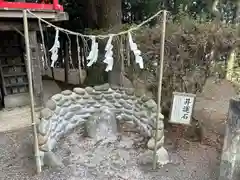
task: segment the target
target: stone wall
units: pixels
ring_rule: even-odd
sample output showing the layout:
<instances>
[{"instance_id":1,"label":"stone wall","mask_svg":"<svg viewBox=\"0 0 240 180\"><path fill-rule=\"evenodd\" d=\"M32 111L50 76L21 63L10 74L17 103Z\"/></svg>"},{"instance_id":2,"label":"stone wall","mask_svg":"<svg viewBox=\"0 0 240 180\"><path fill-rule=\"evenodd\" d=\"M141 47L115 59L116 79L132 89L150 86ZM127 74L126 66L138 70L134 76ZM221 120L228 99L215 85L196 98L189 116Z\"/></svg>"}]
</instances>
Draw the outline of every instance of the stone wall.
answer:
<instances>
[{"instance_id":1,"label":"stone wall","mask_svg":"<svg viewBox=\"0 0 240 180\"><path fill-rule=\"evenodd\" d=\"M43 108L40 114L40 122L38 125L38 139L42 164L43 165L47 163L44 161L44 157L48 156L54 149L58 140L64 135L77 127L83 131L85 122L92 116L92 114L104 107L114 112L118 121L133 121L137 126L140 133L146 137L150 137L148 144L148 149L153 150L154 142L153 135L157 133L159 142L157 143L159 149L163 146L164 138L164 132L163 115L160 113L159 128L157 131L154 127L157 114L157 105L153 99L142 94L137 93L134 89L110 88L109 84L105 84L100 86L81 88L74 88L73 91L67 90L53 96L51 98L46 104L44 110Z\"/></svg>"}]
</instances>

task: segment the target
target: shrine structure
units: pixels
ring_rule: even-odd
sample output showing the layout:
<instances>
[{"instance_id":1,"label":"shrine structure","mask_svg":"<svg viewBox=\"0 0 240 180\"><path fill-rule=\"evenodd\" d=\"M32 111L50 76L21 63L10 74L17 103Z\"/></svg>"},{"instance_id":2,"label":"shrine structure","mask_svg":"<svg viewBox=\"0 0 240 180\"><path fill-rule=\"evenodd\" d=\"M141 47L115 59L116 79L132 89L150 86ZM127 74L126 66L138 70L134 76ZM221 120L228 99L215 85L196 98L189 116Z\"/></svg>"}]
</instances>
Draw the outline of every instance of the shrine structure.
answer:
<instances>
[{"instance_id":1,"label":"shrine structure","mask_svg":"<svg viewBox=\"0 0 240 180\"><path fill-rule=\"evenodd\" d=\"M25 0L8 1L0 0L0 37L1 41L0 48L0 99L2 107L9 107L13 108L19 106L27 105L29 103L28 82L25 53L23 18L23 10L27 9L29 10L39 17L48 21L56 23L68 20L68 14L64 10L57 0L52 0L51 2L44 0ZM42 106L43 102L42 70L41 67L40 50L37 38L37 34L39 30L39 22L37 18L28 14L29 28L30 51L32 63L33 89L34 87L35 105L38 106Z\"/></svg>"}]
</instances>

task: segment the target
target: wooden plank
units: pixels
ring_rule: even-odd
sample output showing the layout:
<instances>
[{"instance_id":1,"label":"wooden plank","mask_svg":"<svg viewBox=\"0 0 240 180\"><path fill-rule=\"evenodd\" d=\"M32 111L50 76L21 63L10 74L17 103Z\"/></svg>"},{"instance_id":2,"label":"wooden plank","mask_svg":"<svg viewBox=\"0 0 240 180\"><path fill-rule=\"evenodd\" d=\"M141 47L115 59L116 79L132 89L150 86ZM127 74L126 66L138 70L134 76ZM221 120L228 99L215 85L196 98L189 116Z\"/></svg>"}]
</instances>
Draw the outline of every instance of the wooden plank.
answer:
<instances>
[{"instance_id":1,"label":"wooden plank","mask_svg":"<svg viewBox=\"0 0 240 180\"><path fill-rule=\"evenodd\" d=\"M51 10L47 11L41 10L43 11L32 11L36 16L49 21L64 21L69 20L69 17L67 12L63 12L49 11ZM0 9L0 18L6 18L10 19L15 18L21 19L23 18L23 14L21 9ZM29 20L33 19L37 19L36 17L28 13L28 16Z\"/></svg>"},{"instance_id":2,"label":"wooden plank","mask_svg":"<svg viewBox=\"0 0 240 180\"><path fill-rule=\"evenodd\" d=\"M41 63L39 54L39 50L37 40L37 32L35 31L29 31L30 50L30 54L32 62L32 72L34 92L35 98L35 102L36 106L43 106L43 89L41 71L41 67L40 63Z\"/></svg>"}]
</instances>

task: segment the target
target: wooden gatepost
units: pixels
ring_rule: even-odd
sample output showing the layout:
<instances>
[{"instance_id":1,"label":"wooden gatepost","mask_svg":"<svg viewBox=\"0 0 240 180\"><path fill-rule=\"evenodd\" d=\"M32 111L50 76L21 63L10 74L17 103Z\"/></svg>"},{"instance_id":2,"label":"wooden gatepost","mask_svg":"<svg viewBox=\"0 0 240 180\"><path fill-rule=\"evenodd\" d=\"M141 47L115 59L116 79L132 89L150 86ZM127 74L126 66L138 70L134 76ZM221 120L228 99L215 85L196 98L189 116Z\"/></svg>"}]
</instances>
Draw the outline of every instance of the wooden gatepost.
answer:
<instances>
[{"instance_id":1,"label":"wooden gatepost","mask_svg":"<svg viewBox=\"0 0 240 180\"><path fill-rule=\"evenodd\" d=\"M229 103L229 109L227 121L226 125L226 129L224 142L220 167L220 171L219 178L218 180L239 180L240 178L240 98L232 98Z\"/></svg>"}]
</instances>

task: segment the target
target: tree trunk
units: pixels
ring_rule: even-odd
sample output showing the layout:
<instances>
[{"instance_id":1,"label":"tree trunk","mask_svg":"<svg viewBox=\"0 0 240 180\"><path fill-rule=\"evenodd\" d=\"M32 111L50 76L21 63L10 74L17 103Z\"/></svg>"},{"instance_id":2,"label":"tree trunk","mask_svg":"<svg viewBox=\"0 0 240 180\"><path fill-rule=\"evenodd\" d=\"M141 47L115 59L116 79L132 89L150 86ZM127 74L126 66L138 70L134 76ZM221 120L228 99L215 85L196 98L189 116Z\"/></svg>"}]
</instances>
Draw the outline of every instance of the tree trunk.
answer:
<instances>
[{"instance_id":1,"label":"tree trunk","mask_svg":"<svg viewBox=\"0 0 240 180\"><path fill-rule=\"evenodd\" d=\"M85 3L87 4L86 6L87 12L86 10L87 14L87 27L93 29L97 27L97 19L96 4L96 0L89 0Z\"/></svg>"},{"instance_id":2,"label":"tree trunk","mask_svg":"<svg viewBox=\"0 0 240 180\"><path fill-rule=\"evenodd\" d=\"M122 1L120 0L98 0L97 6L98 6L97 10L98 20L98 24L100 28L109 29L111 28L120 26L122 22ZM120 54L119 50L120 50L119 42L118 40L117 42L115 37L113 42L114 48L114 64L113 69L110 73L109 71L108 80L111 85L113 85L117 86L121 85L121 65Z\"/></svg>"}]
</instances>

